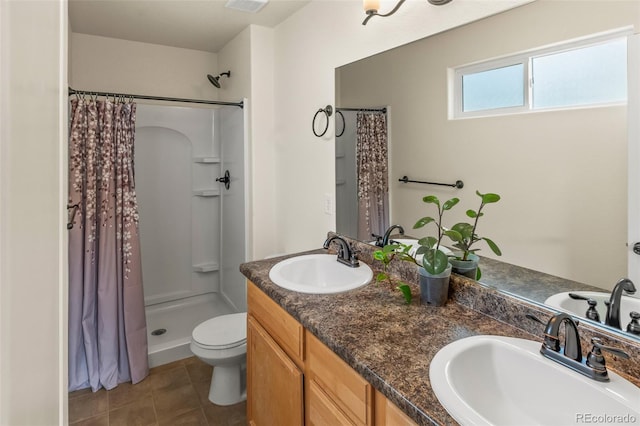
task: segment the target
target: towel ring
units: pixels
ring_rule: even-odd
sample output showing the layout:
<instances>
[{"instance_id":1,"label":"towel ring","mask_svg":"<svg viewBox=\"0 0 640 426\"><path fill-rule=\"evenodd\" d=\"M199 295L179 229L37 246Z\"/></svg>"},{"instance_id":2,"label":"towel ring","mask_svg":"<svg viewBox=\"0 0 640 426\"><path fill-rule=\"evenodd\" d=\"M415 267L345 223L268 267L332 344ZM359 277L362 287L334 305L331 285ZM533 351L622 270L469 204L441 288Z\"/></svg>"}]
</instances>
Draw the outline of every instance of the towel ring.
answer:
<instances>
[{"instance_id":1,"label":"towel ring","mask_svg":"<svg viewBox=\"0 0 640 426\"><path fill-rule=\"evenodd\" d=\"M340 115L342 119L343 124L343 128L339 134L336 131L336 137L339 137L343 135L346 128L346 124L344 116L341 111L337 110L336 111L336 124L337 122L337 116Z\"/></svg>"},{"instance_id":2,"label":"towel ring","mask_svg":"<svg viewBox=\"0 0 640 426\"><path fill-rule=\"evenodd\" d=\"M313 118L312 125L312 130L315 136L317 137L321 137L325 135L328 129L329 125L329 118L332 114L333 113L333 109L331 105L327 105L324 109L320 108L315 114ZM319 135L315 130L315 125L316 119L320 113L324 113L326 117L326 124L324 129Z\"/></svg>"}]
</instances>

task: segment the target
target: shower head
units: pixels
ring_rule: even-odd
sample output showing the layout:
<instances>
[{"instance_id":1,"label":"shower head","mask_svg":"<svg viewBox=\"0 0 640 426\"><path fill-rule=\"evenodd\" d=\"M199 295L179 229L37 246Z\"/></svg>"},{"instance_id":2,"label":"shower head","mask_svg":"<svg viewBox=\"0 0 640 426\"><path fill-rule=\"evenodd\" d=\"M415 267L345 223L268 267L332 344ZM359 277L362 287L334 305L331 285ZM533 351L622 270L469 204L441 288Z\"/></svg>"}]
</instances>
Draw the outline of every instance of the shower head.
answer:
<instances>
[{"instance_id":1,"label":"shower head","mask_svg":"<svg viewBox=\"0 0 640 426\"><path fill-rule=\"evenodd\" d=\"M207 75L207 77L212 84L217 88L221 88L221 86L219 80L221 76L223 76L230 77L231 73L232 72L229 71L221 73L219 75L215 76L215 77L210 74Z\"/></svg>"}]
</instances>

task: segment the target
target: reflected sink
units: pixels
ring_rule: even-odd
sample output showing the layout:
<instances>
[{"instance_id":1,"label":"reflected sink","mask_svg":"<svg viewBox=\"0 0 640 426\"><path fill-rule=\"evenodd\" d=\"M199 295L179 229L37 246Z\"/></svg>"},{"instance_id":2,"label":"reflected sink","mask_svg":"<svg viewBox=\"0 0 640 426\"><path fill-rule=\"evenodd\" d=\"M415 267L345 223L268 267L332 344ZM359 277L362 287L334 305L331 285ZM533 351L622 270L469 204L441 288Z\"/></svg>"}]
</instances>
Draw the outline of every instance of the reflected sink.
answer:
<instances>
[{"instance_id":1,"label":"reflected sink","mask_svg":"<svg viewBox=\"0 0 640 426\"><path fill-rule=\"evenodd\" d=\"M575 315L585 318L588 307L587 301L583 300L576 300L569 297L569 292L564 292L551 295L544 303L550 307ZM621 299L620 310L620 320L623 330L626 330L626 326L631 321L630 312L640 312L640 299L623 295ZM604 302L609 300L611 294L603 292L577 291L573 291L572 293L593 299L597 302L596 310L599 312L600 320L603 324L606 316L606 306Z\"/></svg>"},{"instance_id":2,"label":"reflected sink","mask_svg":"<svg viewBox=\"0 0 640 426\"><path fill-rule=\"evenodd\" d=\"M517 338L494 336L473 336L456 341L442 348L434 357L430 366L430 379L433 390L441 404L458 423L466 425L566 425L595 423L600 424L615 423L637 424L640 420L640 389L618 375L609 371L610 382L597 382L544 357L539 352L542 343ZM595 415L608 417L595 420Z\"/></svg>"},{"instance_id":3,"label":"reflected sink","mask_svg":"<svg viewBox=\"0 0 640 426\"><path fill-rule=\"evenodd\" d=\"M369 266L360 261L360 267L352 268L338 262L336 254L313 254L294 257L282 261L273 266L269 273L269 278L277 285L286 289L303 293L320 294L340 293L358 288L369 283L374 275Z\"/></svg>"},{"instance_id":4,"label":"reflected sink","mask_svg":"<svg viewBox=\"0 0 640 426\"><path fill-rule=\"evenodd\" d=\"M411 246L409 253L414 256L415 256L416 251L420 246L417 239L392 238L390 242ZM448 255L453 252L449 249L441 245L440 250L444 253ZM416 260L421 261L423 255L416 256ZM372 241L368 244L375 245L376 241Z\"/></svg>"}]
</instances>

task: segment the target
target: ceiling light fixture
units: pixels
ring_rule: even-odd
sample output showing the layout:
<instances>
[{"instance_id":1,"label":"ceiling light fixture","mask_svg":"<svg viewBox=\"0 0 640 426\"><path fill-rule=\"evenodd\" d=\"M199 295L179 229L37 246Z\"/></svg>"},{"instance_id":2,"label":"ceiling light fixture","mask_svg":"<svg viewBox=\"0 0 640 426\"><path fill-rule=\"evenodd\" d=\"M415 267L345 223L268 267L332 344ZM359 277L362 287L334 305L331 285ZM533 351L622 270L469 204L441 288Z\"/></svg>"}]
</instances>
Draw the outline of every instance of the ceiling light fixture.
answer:
<instances>
[{"instance_id":1,"label":"ceiling light fixture","mask_svg":"<svg viewBox=\"0 0 640 426\"><path fill-rule=\"evenodd\" d=\"M363 0L363 4L365 12L367 16L362 23L362 25L366 25L369 20L374 16L387 17L393 15L400 7L406 0L400 0L391 11L385 14L379 14L378 11L380 4L380 0ZM430 4L438 6L446 4L453 0L427 0Z\"/></svg>"},{"instance_id":2,"label":"ceiling light fixture","mask_svg":"<svg viewBox=\"0 0 640 426\"><path fill-rule=\"evenodd\" d=\"M257 13L259 11L267 4L269 0L228 0L224 7L245 12L253 13Z\"/></svg>"}]
</instances>

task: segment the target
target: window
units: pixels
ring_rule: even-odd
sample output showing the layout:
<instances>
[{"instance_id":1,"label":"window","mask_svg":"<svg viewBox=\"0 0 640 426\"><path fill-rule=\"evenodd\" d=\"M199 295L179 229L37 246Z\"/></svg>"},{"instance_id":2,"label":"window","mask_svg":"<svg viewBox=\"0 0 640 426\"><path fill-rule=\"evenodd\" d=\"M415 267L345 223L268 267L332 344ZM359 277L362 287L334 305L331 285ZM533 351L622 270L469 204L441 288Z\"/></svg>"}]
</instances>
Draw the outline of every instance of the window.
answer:
<instances>
[{"instance_id":1,"label":"window","mask_svg":"<svg viewBox=\"0 0 640 426\"><path fill-rule=\"evenodd\" d=\"M618 33L533 51L522 54L453 69L453 118L461 118L524 112L557 108L565 108L624 103L627 96L627 52L626 33Z\"/></svg>"},{"instance_id":2,"label":"window","mask_svg":"<svg viewBox=\"0 0 640 426\"><path fill-rule=\"evenodd\" d=\"M462 76L463 111L467 112L501 108L520 107L524 106L525 94L524 96L525 83L523 78L524 66L522 63L468 74Z\"/></svg>"}]
</instances>

